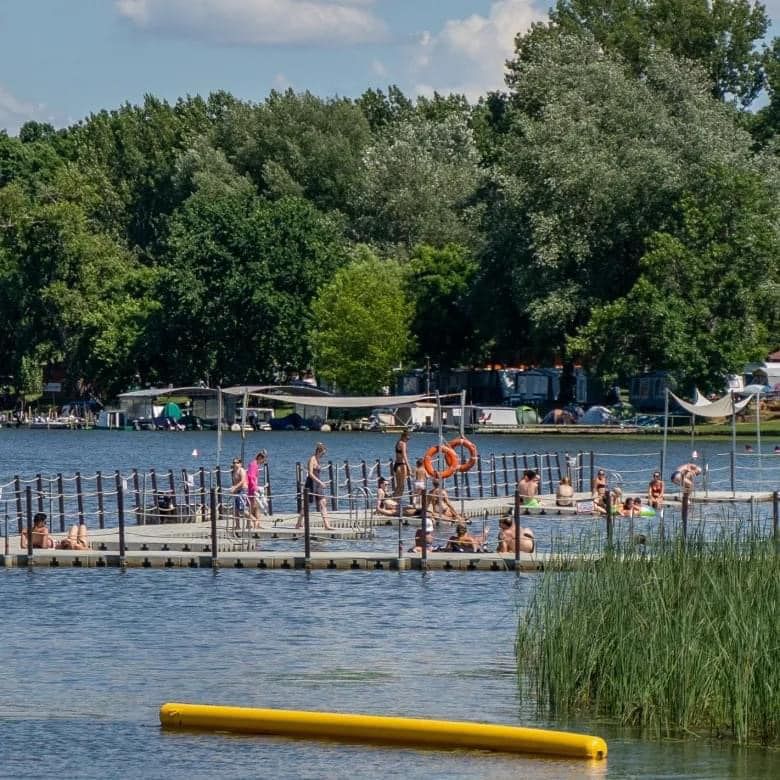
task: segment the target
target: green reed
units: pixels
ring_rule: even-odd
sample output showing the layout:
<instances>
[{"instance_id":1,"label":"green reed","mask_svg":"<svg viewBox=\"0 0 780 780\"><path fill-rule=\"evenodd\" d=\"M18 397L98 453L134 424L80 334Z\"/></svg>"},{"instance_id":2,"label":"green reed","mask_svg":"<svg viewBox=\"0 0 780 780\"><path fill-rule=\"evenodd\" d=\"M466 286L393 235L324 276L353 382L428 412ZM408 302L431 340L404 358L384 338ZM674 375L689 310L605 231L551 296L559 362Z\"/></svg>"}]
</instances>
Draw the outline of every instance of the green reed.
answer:
<instances>
[{"instance_id":1,"label":"green reed","mask_svg":"<svg viewBox=\"0 0 780 780\"><path fill-rule=\"evenodd\" d=\"M680 540L658 547L618 549L595 563L568 573L544 573L528 610L520 621L517 640L518 669L521 685L534 687L540 706L556 717L584 713L612 718L661 736L686 732L730 737L740 743L757 742L768 746L780 742L780 559L773 541L736 534L706 541L700 535L684 544Z\"/></svg>"}]
</instances>

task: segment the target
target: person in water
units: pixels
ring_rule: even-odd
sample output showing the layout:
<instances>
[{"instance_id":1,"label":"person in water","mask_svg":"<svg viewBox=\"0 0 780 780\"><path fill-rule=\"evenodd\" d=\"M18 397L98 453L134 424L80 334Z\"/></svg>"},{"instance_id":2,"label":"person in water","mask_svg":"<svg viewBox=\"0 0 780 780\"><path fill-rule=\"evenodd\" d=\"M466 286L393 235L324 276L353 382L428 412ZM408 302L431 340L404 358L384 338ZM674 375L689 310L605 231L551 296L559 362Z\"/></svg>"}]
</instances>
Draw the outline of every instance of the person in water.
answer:
<instances>
[{"instance_id":1,"label":"person in water","mask_svg":"<svg viewBox=\"0 0 780 780\"><path fill-rule=\"evenodd\" d=\"M398 498L403 495L407 479L411 472L408 456L408 448L409 432L405 430L401 434L395 446L393 468L394 497Z\"/></svg>"}]
</instances>

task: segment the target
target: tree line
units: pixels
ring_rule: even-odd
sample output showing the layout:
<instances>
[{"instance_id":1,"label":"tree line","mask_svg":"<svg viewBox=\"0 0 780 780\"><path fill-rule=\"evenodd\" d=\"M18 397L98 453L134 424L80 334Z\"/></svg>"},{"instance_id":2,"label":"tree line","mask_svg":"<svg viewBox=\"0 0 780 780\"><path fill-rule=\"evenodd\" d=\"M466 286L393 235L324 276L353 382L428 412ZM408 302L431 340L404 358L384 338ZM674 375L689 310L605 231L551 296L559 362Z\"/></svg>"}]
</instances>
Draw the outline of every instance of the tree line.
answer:
<instances>
[{"instance_id":1,"label":"tree line","mask_svg":"<svg viewBox=\"0 0 780 780\"><path fill-rule=\"evenodd\" d=\"M543 364L571 358L610 382L648 369L665 369L704 388L719 387L724 375L780 346L780 257L779 224L780 39L762 47L769 20L762 5L748 0L623 0L558 0L548 21L517 37L514 57L507 63L506 88L471 103L458 94L411 99L394 86L349 99L273 91L259 104L223 92L183 97L172 104L154 97L97 113L63 130L29 121L14 138L0 132L0 372L17 388L34 393L44 366L62 366L69 390L111 395L137 382L186 384L203 378L212 383L272 382L309 367L347 392L373 392L388 384L397 365Z\"/></svg>"}]
</instances>

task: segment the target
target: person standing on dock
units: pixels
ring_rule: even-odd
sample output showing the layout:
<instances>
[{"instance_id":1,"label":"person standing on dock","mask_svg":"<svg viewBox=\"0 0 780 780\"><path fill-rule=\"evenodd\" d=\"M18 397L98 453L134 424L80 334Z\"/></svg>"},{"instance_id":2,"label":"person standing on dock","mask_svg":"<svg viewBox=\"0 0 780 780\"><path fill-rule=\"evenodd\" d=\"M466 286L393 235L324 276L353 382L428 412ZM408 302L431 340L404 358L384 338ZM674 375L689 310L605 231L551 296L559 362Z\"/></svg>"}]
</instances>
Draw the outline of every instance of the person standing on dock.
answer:
<instances>
[{"instance_id":1,"label":"person standing on dock","mask_svg":"<svg viewBox=\"0 0 780 780\"><path fill-rule=\"evenodd\" d=\"M247 509L248 505L247 494L247 473L240 458L234 458L231 465L231 485L230 492L234 497L234 525L237 529L240 525L240 518Z\"/></svg>"},{"instance_id":2,"label":"person standing on dock","mask_svg":"<svg viewBox=\"0 0 780 780\"><path fill-rule=\"evenodd\" d=\"M249 502L249 510L251 527L256 528L261 528L262 513L263 515L261 504L264 494L264 485L259 484L261 477L264 477L264 471L267 458L267 451L264 449L257 453L255 457L250 463L247 469L247 490Z\"/></svg>"},{"instance_id":3,"label":"person standing on dock","mask_svg":"<svg viewBox=\"0 0 780 780\"><path fill-rule=\"evenodd\" d=\"M426 488L427 476L427 472L425 471L423 458L417 458L413 486L414 490L413 501L414 506L419 510L422 506L422 496Z\"/></svg>"},{"instance_id":4,"label":"person standing on dock","mask_svg":"<svg viewBox=\"0 0 780 780\"><path fill-rule=\"evenodd\" d=\"M411 471L408 456L408 448L409 432L405 430L401 433L400 437L395 446L393 469L394 491L394 497L398 498L402 496L404 491L407 479Z\"/></svg>"},{"instance_id":5,"label":"person standing on dock","mask_svg":"<svg viewBox=\"0 0 780 780\"><path fill-rule=\"evenodd\" d=\"M308 459L305 487L308 492L309 502L317 505L323 521L323 527L327 530L333 530L328 520L327 503L327 497L325 493L325 484L321 477L321 458L326 453L327 449L323 443L316 443L314 454ZM295 528L299 529L303 527L303 517L301 513Z\"/></svg>"}]
</instances>

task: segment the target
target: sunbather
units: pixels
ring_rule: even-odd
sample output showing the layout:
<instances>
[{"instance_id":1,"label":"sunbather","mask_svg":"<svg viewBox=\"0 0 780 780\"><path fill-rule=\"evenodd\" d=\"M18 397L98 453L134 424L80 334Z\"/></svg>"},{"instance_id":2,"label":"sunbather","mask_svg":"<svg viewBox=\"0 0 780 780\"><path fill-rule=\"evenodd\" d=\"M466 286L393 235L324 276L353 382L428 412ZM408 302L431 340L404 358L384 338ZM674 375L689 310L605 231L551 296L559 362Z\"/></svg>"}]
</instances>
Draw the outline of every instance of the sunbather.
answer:
<instances>
[{"instance_id":1,"label":"sunbather","mask_svg":"<svg viewBox=\"0 0 780 780\"><path fill-rule=\"evenodd\" d=\"M456 531L449 539L446 546L446 550L450 552L480 552L483 548L489 533L488 527L478 536L474 536L468 532L468 528L465 524L459 523L456 527Z\"/></svg>"},{"instance_id":2,"label":"sunbather","mask_svg":"<svg viewBox=\"0 0 780 780\"><path fill-rule=\"evenodd\" d=\"M57 543L57 548L67 550L86 550L91 549L88 538L87 527L83 522L77 525L72 525L68 532L66 538Z\"/></svg>"},{"instance_id":3,"label":"sunbather","mask_svg":"<svg viewBox=\"0 0 780 780\"><path fill-rule=\"evenodd\" d=\"M55 545L55 541L50 535L46 524L47 518L45 513L39 512L34 515L30 538L32 541L32 547L36 549L42 549L53 548ZM27 529L23 528L21 532L20 541L22 549L28 548L28 540Z\"/></svg>"}]
</instances>

